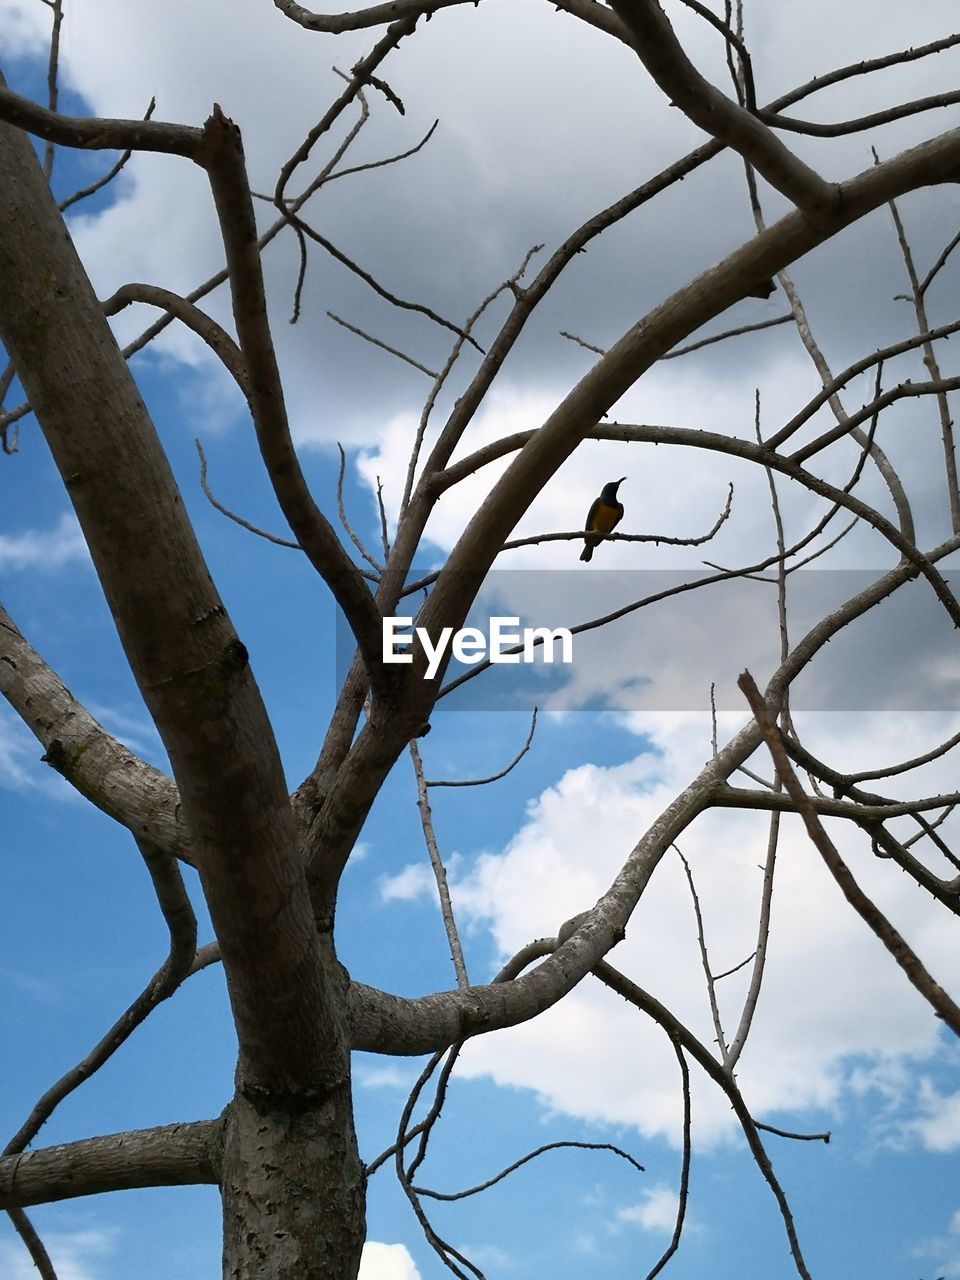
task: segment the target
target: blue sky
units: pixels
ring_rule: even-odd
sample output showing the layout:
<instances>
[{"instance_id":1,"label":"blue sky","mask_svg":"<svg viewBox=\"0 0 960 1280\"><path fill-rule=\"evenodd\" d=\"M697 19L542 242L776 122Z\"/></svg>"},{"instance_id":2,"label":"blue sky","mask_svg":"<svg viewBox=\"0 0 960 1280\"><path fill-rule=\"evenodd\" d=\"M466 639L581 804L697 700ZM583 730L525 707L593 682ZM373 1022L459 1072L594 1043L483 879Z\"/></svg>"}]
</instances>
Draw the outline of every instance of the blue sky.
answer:
<instances>
[{"instance_id":1,"label":"blue sky","mask_svg":"<svg viewBox=\"0 0 960 1280\"><path fill-rule=\"evenodd\" d=\"M841 898L797 829L786 823L767 982L738 1079L758 1118L787 1129L832 1132L830 1145L767 1138L813 1275L826 1280L860 1274L899 1280L960 1276L960 1055ZM514 267L534 240L552 245L584 216L690 146L693 130L653 111L654 97L627 54L525 6L513 16L494 2L481 7L469 66L452 54L475 10L435 20L391 73L409 109L402 122L378 103L360 150L366 160L411 143L440 114L435 153L332 186L323 216L394 287L459 317ZM663 1035L590 979L544 1019L468 1046L422 1178L441 1191L479 1183L533 1147L562 1140L616 1143L646 1166L642 1176L607 1152L554 1150L481 1197L430 1209L439 1231L493 1278L645 1276L670 1238L679 1170L677 1063ZM689 676L689 652L670 623L645 637L639 661L626 640L577 670L573 688L540 717L532 751L494 787L433 790L431 798L472 978L485 981L515 949L594 903L643 831L710 753L706 686L677 708L568 711L638 673L668 686ZM132 839L43 766L32 736L0 706L0 1053L2 1129L13 1132L40 1093L94 1043L162 961L166 935ZM133 364L213 572L268 704L291 787L310 769L335 695L335 610L303 557L247 534L211 508L201 492L194 437L202 439L216 496L260 527L285 534L237 392L192 338L174 334ZM214 98L241 122L255 180L264 183L336 88L329 62L349 66L368 38L322 49L261 2L174 3L135 16L121 0L104 0L65 21L63 110L137 116L157 91L158 117L202 121ZM346 507L363 540L377 546L376 476L393 518L426 380L325 320L333 309L436 362L447 344L423 322L399 320L324 260L312 262L302 323L287 325L294 255L278 244L267 261L274 325L307 476L323 509L335 512L338 439L347 447ZM558 328L606 344L655 300L750 233L735 166L719 164L586 254L516 353L476 424L469 447L540 421L591 362ZM165 759L126 665L77 527L36 425L25 419L16 455L0 459L0 599L31 642L100 721L154 765ZM338 908L338 953L357 980L413 996L455 984L419 825L412 768L404 756L383 789L345 876ZM220 971L194 976L46 1126L38 1144L216 1115L231 1097L234 1040ZM766 481L741 466L592 442L539 497L520 533L576 528L602 481L624 473L625 528L690 536L711 526L734 480L735 511L708 555L726 564L771 551ZM721 1095L693 1069L693 1166L685 1242L666 1273L682 1280L772 1280L792 1274L782 1222ZM212 1188L175 1188L72 1201L34 1213L64 1280L212 1276L219 1266L218 1200ZM101 297L128 278L188 289L220 265L208 202L191 166L148 156L70 222ZM765 422L784 422L818 385L791 327L656 368L624 408L624 418L752 432L753 386L761 386ZM895 242L879 214L794 272L836 366L907 332ZM818 1L805 16L756 13L755 46L769 96L825 67L949 32L953 7L931 0L905 16L891 3L851 3L840 16ZM689 894L678 859L662 866L612 960L675 1009L708 1044L712 1036ZM766 823L762 815L715 814L681 842L694 869L716 969L737 965L753 948ZM844 713L805 708L804 729L825 756L862 768L918 753L958 729L960 702L908 715L871 704L869 690ZM499 771L525 742L527 712L440 710L421 745L428 777L469 778ZM365 1280L429 1280L442 1274L388 1166L371 1179ZM857 873L950 990L960 982L954 930L927 901L851 840ZM362 1153L369 1160L390 1144L420 1061L356 1055L356 1114ZM890 415L888 446L916 495L922 545L940 528L933 413ZM0 64L18 92L42 94L44 6L0 0ZM618 544L601 549L611 575L702 568L703 550ZM920 256L931 261L955 229L960 204L953 188L907 205ZM439 504L423 563L439 562L492 478L485 472ZM534 592L550 571L575 569L590 602L602 579L583 577L569 543L514 553ZM99 172L104 158L58 153L56 186L64 194ZM826 173L847 174L870 163L862 137L817 155ZM859 532L837 551L836 568L877 569L879 544ZM956 75L950 54L896 80L904 97ZM957 120L955 111L877 137L884 153ZM32 1273L12 1232L0 1223L0 1272L18 1280ZM834 689L869 668L854 633L852 658L835 657ZM802 532L814 509L807 495L783 493L787 523ZM725 1026L736 1026L743 985L735 976L721 989ZM933 323L949 321L954 274L930 300ZM729 323L767 319L783 305L745 301ZM931 792L955 787L950 756L923 780ZM743 628L715 644L723 661L742 662ZM543 62L543 97L524 80L531 48ZM816 30L829 11L836 47L825 64ZM841 116L867 109L864 99L835 96L827 106ZM211 936L193 872L186 872L205 940ZM730 735L744 716L724 709L719 731ZM126 340L138 319L125 313L117 329ZM702 617L708 639L723 611Z\"/></svg>"}]
</instances>

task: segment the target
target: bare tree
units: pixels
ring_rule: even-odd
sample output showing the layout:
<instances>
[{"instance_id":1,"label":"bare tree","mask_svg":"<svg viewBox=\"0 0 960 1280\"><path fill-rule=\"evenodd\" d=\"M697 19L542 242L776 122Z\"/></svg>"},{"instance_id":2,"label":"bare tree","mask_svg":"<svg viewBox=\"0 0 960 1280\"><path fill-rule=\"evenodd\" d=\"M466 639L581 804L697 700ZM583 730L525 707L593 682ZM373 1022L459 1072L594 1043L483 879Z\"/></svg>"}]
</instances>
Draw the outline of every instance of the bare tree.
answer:
<instances>
[{"instance_id":1,"label":"bare tree","mask_svg":"<svg viewBox=\"0 0 960 1280\"><path fill-rule=\"evenodd\" d=\"M270 225L258 226L239 130L226 103L196 125L61 115L55 91L61 0L45 0L54 16L47 106L0 87L0 333L9 361L0 389L24 396L0 415L5 451L16 451L18 426L34 413L79 520L128 661L170 759L170 776L137 758L78 702L5 611L0 611L0 690L43 747L43 758L90 802L128 829L147 867L170 938L168 955L141 995L73 1069L43 1094L0 1158L0 1198L45 1277L54 1270L24 1211L33 1204L124 1188L210 1182L223 1196L224 1276L350 1280L360 1267L367 1177L390 1158L433 1247L457 1276L481 1272L434 1231L422 1203L433 1192L414 1181L464 1041L538 1017L592 974L661 1026L677 1053L685 1115L680 1217L660 1271L681 1241L690 1152L689 1071L703 1071L727 1097L780 1210L797 1273L809 1275L790 1208L735 1072L762 988L781 815L797 813L844 895L949 1030L960 1034L960 1008L859 885L823 825L840 819L950 913L960 904L960 863L949 845L949 819L960 793L887 797L868 788L937 760L957 739L865 776L820 759L802 741L788 701L791 688L841 630L917 581L957 627L960 605L940 566L960 547L959 500L949 396L959 379L944 375L937 354L960 320L933 325L926 296L958 241L954 238L924 274L915 263L896 203L923 189L942 200L960 178L960 130L936 130L957 92L889 104L865 117L815 124L788 113L824 88L955 49L960 35L822 73L763 105L740 16L684 0L726 50L730 83L711 84L692 63L658 0L560 0L559 10L634 52L638 67L707 139L576 228L535 267L532 253L460 323L395 293L335 245L311 219L309 199L347 168L344 156L369 115L368 93L402 107L384 76L389 59L457 0L405 0L327 16L282 0L274 5L306 34L382 30L276 179ZM584 537L580 527L510 541L518 521L585 440L651 444L740 460L768 477L778 538L769 555L633 601L574 629L585 632L704 584L771 573L780 599L780 657L761 691L745 676L742 726L708 760L634 844L606 892L548 938L530 942L491 983L468 977L429 801L432 781L418 746L440 697L490 664L447 682L447 660L427 679L428 655L418 640L409 667L383 661L383 624L417 591L417 625L431 638L462 627L490 571L509 547ZM291 535L345 615L357 647L308 776L288 795L273 730L243 645L208 570L174 476L126 360L174 321L195 331L234 378L247 402L261 457ZM421 371L430 382L394 529L380 503L382 546L371 552L341 513L349 541L310 491L294 446L272 331L261 256L277 235L293 235L302 255L294 311L298 311L310 252L327 253L394 308L427 318L451 344L439 370L338 315L333 320ZM471 449L471 427L531 317L584 248L728 150L741 157L758 231L647 312L605 349L579 338L597 357L542 423ZM656 997L607 961L658 867L705 813L762 809L770 814L757 942L738 1026L724 1028L695 880L689 875L718 1049L714 1052ZM55 147L171 155L204 171L222 235L223 265L188 296L133 281L104 303L96 297L49 186ZM28 1150L46 1120L192 973L222 962L239 1046L235 1094L220 1118ZM337 960L335 921L339 881L384 781L406 752L413 763L422 822L455 966L456 988L408 999L355 982ZM743 434L614 421L609 414L655 363L769 324L795 323L822 388L774 431ZM894 211L918 331L834 374L819 346L787 269L884 205ZM787 575L836 544L840 515L872 529L887 550L885 571L795 637L787 630ZM433 1056L401 1118L395 1147L364 1168L354 1130L349 1051ZM886 409L905 398L933 398L940 433L937 457L928 459L947 513L944 529L917 528L909 488L880 444ZM835 182L818 170L816 140L872 131L917 115L930 119L927 139ZM500 459L508 462L437 572L417 581L417 555L440 498ZM777 291L788 313L691 342L692 335L737 303ZM791 544L780 517L777 486L784 478L806 492L817 515ZM107 320L128 305L159 306L164 316L121 352ZM671 533L630 532L629 519L610 540L698 543L715 534L731 511ZM203 946L179 865L196 867L216 934ZM229 287L234 326L230 334L199 306L220 285ZM882 372L920 351L929 377L881 385ZM867 404L851 413L839 395L861 373L876 379ZM318 175L292 196L297 173L325 145L331 150ZM476 335L494 303L508 302L507 316L482 346ZM435 1101L423 1121L412 1122L416 1101L438 1071ZM456 383L457 399L439 428L430 422L442 392ZM880 500L857 493L868 470L883 480ZM761 198L788 209L767 225ZM357 121L335 147L334 131L352 112ZM466 350L479 357L475 373L460 375Z\"/></svg>"}]
</instances>

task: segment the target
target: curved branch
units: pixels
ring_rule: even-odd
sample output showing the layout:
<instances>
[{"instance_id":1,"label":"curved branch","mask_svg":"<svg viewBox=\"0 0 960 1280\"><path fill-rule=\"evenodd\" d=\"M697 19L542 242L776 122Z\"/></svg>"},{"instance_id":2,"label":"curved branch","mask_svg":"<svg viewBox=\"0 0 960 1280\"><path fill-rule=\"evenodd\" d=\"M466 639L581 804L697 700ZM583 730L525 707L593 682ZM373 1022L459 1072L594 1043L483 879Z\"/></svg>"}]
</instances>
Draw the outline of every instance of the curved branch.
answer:
<instances>
[{"instance_id":1,"label":"curved branch","mask_svg":"<svg viewBox=\"0 0 960 1280\"><path fill-rule=\"evenodd\" d=\"M414 1187L413 1190L419 1195L445 1202L461 1200L482 1192L497 1184L518 1169L548 1151L562 1149L602 1150L609 1151L626 1161L641 1173L645 1172L644 1167L624 1150L612 1144L561 1140L542 1145L515 1161L492 1177L477 1185L458 1192L450 1193L442 1193L425 1187Z\"/></svg>"},{"instance_id":2,"label":"curved branch","mask_svg":"<svg viewBox=\"0 0 960 1280\"><path fill-rule=\"evenodd\" d=\"M348 991L353 1048L402 1055L416 1055L431 1052L470 1036L520 1024L562 999L622 937L632 912L666 850L701 812L723 799L727 780L759 746L763 738L755 721L750 721L708 762L694 780L680 792L637 842L610 888L600 898L593 908L572 920L570 934L541 964L511 980L408 999L354 983ZM790 682L839 631L865 613L917 573L913 565L901 562L870 587L854 596L814 626L797 644L770 678L764 697L776 708ZM954 538L929 554L931 564L958 548L960 540Z\"/></svg>"},{"instance_id":3,"label":"curved branch","mask_svg":"<svg viewBox=\"0 0 960 1280\"><path fill-rule=\"evenodd\" d=\"M162 1001L170 997L192 972L196 954L196 920L175 859L145 842L137 841L153 883L157 899L168 928L170 940L169 953L164 963L140 995L88 1054L42 1095L24 1123L3 1150L3 1156L10 1156L24 1150L61 1101L93 1075L120 1047Z\"/></svg>"},{"instance_id":4,"label":"curved branch","mask_svg":"<svg viewBox=\"0 0 960 1280\"><path fill-rule=\"evenodd\" d=\"M951 750L960 743L960 733L957 733L929 751L905 761L878 769L859 772L844 776L845 782L853 784L866 781L881 780L916 769L937 759Z\"/></svg>"},{"instance_id":5,"label":"curved branch","mask_svg":"<svg viewBox=\"0 0 960 1280\"><path fill-rule=\"evenodd\" d=\"M207 475L208 467L205 452L199 439L194 440L200 463L200 484L204 495L213 507L231 521L247 531L276 545L302 552L302 548L298 542L282 538L256 526L228 508L215 497L209 485Z\"/></svg>"},{"instance_id":6,"label":"curved branch","mask_svg":"<svg viewBox=\"0 0 960 1280\"><path fill-rule=\"evenodd\" d=\"M772 1165L759 1137L758 1128L732 1075L726 1072L699 1040L659 1001L605 961L595 968L595 976L608 987L650 1016L661 1025L675 1043L683 1048L722 1090L729 1100L740 1124L755 1162L774 1195L782 1216L795 1265L803 1280L810 1280L797 1237L792 1215L785 1195L774 1173Z\"/></svg>"},{"instance_id":7,"label":"curved branch","mask_svg":"<svg viewBox=\"0 0 960 1280\"><path fill-rule=\"evenodd\" d=\"M39 106L7 89L0 78L0 120L53 143L81 149L136 150L180 155L203 164L201 150L203 135L201 129L191 126L144 120L69 117Z\"/></svg>"},{"instance_id":8,"label":"curved branch","mask_svg":"<svg viewBox=\"0 0 960 1280\"><path fill-rule=\"evenodd\" d=\"M340 459L337 480L336 497L339 517L344 528L360 555L371 567L377 579L383 574L384 568L370 555L348 519L343 500L343 491L346 463L346 453L338 440L337 445Z\"/></svg>"},{"instance_id":9,"label":"curved branch","mask_svg":"<svg viewBox=\"0 0 960 1280\"><path fill-rule=\"evenodd\" d=\"M59 1280L48 1253L38 1233L27 1215L19 1207L12 1207L7 1210L11 1223L28 1252L41 1280Z\"/></svg>"},{"instance_id":10,"label":"curved branch","mask_svg":"<svg viewBox=\"0 0 960 1280\"><path fill-rule=\"evenodd\" d=\"M679 1186L677 1212L673 1234L670 1242L658 1261L648 1274L645 1280L654 1280L676 1253L679 1247L685 1218L688 1198L692 1143L691 1138L691 1126L692 1112L689 1068L682 1047L678 1041L671 1036L671 1042L675 1050L681 1074L681 1087L683 1102L682 1147L682 1161Z\"/></svg>"},{"instance_id":11,"label":"curved branch","mask_svg":"<svg viewBox=\"0 0 960 1280\"><path fill-rule=\"evenodd\" d=\"M734 149L774 187L814 220L835 215L840 203L840 189L823 179L784 146L766 125L748 110L733 102L701 76L684 51L657 0L611 0L611 5L630 34L631 43L648 72L672 103L679 107L691 121L710 135Z\"/></svg>"},{"instance_id":12,"label":"curved branch","mask_svg":"<svg viewBox=\"0 0 960 1280\"><path fill-rule=\"evenodd\" d=\"M931 557L924 556L890 521L843 489L839 489L795 463L770 449L768 444L760 445L745 439L697 429L680 427L610 423L591 427L584 432L585 439L662 444L668 443L712 450L750 460L790 477L811 491L858 516L880 533L927 578L954 624L960 627L960 609L940 574L931 570ZM527 448L534 444L538 431L532 430L515 433L492 443L463 461L462 467L475 469L509 453ZM462 479L463 471L459 463L447 472ZM939 559L943 551L939 550L934 558Z\"/></svg>"},{"instance_id":13,"label":"curved branch","mask_svg":"<svg viewBox=\"0 0 960 1280\"><path fill-rule=\"evenodd\" d=\"M960 168L960 130L955 130L870 169L842 185L840 206L813 222L800 212L791 213L673 295L633 326L571 391L511 463L461 537L422 613L420 625L432 636L448 625L459 628L501 546L542 488L601 418L656 360L696 328L741 298L756 278L767 278L901 191L941 181ZM892 525L874 515L871 521L928 575L923 559ZM929 580L955 620L960 613L938 574ZM836 500L823 483L803 471L803 484ZM419 680L424 705L436 696L436 681ZM422 676L426 658L418 645L414 647L412 673ZM846 495L844 501L858 511L862 506ZM773 467L786 470L783 462L774 455Z\"/></svg>"},{"instance_id":14,"label":"curved branch","mask_svg":"<svg viewBox=\"0 0 960 1280\"><path fill-rule=\"evenodd\" d=\"M800 812L810 838L847 900L889 952L916 990L956 1035L960 1036L960 1008L929 973L901 935L858 885L824 829L811 798L803 790L790 764L778 729L763 698L748 672L744 672L738 681L762 733L777 772L791 798Z\"/></svg>"},{"instance_id":15,"label":"curved branch","mask_svg":"<svg viewBox=\"0 0 960 1280\"><path fill-rule=\"evenodd\" d=\"M960 804L960 792L904 801L886 801L878 797L857 802L804 793L806 803L820 816L844 818L859 822L884 822L898 817L909 816ZM725 784L715 792L714 801L718 806L777 812L803 812L796 800L780 792L769 790L750 790ZM791 741L789 749L807 760L813 758L797 751L798 744Z\"/></svg>"},{"instance_id":16,"label":"curved branch","mask_svg":"<svg viewBox=\"0 0 960 1280\"><path fill-rule=\"evenodd\" d=\"M361 10L328 15L315 13L293 0L273 0L276 7L287 17L307 30L337 34L366 28L404 19L416 20L423 16L429 17L435 12L468 0L388 0ZM628 44L628 36L621 23L609 9L591 0L555 0L555 7L576 17Z\"/></svg>"},{"instance_id":17,"label":"curved branch","mask_svg":"<svg viewBox=\"0 0 960 1280\"><path fill-rule=\"evenodd\" d=\"M770 127L809 136L826 138L843 136L877 127L930 110L945 108L960 102L960 91L954 91L929 96L851 120L828 123L812 122L789 117L773 111L758 111L759 118Z\"/></svg>"},{"instance_id":18,"label":"curved branch","mask_svg":"<svg viewBox=\"0 0 960 1280\"><path fill-rule=\"evenodd\" d=\"M765 444L770 448L777 448L798 430L822 405L826 403L854 377L872 367L925 344L947 337L960 330L960 320L924 332L876 351L849 366L839 374L831 378L817 394L782 428L766 439Z\"/></svg>"},{"instance_id":19,"label":"curved branch","mask_svg":"<svg viewBox=\"0 0 960 1280\"><path fill-rule=\"evenodd\" d=\"M132 303L139 302L158 307L174 318L178 319L204 341L230 373L246 400L250 401L250 385L243 355L233 338L215 320L186 298L164 287L143 283L132 282L122 286L103 304L104 314L110 318Z\"/></svg>"},{"instance_id":20,"label":"curved branch","mask_svg":"<svg viewBox=\"0 0 960 1280\"><path fill-rule=\"evenodd\" d=\"M536 728L538 711L535 706L532 713L530 728L525 741L519 752L507 766L495 774L480 779L446 780L437 780L425 779L426 788L437 787L464 787L488 785L501 779L509 774L519 763L530 749Z\"/></svg>"},{"instance_id":21,"label":"curved branch","mask_svg":"<svg viewBox=\"0 0 960 1280\"><path fill-rule=\"evenodd\" d=\"M180 815L178 791L172 778L143 761L112 736L92 717L23 636L0 604L0 691L44 748L43 759L90 802L134 833L192 864L189 840Z\"/></svg>"}]
</instances>

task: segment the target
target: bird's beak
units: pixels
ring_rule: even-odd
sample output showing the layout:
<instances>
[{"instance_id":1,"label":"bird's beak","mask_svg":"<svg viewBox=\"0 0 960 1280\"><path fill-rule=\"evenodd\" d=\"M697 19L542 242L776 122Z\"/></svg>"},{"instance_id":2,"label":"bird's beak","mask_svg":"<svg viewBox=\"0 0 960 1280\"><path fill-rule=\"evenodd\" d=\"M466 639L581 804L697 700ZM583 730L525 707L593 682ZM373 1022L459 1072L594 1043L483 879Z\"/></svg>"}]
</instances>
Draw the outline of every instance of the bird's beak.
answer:
<instances>
[{"instance_id":1,"label":"bird's beak","mask_svg":"<svg viewBox=\"0 0 960 1280\"><path fill-rule=\"evenodd\" d=\"M627 478L628 477L622 477L615 483L618 485L624 482Z\"/></svg>"}]
</instances>

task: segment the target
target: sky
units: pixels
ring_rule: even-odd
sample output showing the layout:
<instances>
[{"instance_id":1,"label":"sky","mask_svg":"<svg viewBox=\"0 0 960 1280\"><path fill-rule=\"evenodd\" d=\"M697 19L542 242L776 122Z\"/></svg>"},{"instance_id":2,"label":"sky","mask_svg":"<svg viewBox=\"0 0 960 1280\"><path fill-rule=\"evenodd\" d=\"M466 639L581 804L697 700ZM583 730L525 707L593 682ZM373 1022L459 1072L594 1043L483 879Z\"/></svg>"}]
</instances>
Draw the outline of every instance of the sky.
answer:
<instances>
[{"instance_id":1,"label":"sky","mask_svg":"<svg viewBox=\"0 0 960 1280\"><path fill-rule=\"evenodd\" d=\"M731 680L746 663L762 685L777 660L776 600L768 583L708 592L585 640L571 671L490 672L443 701L421 746L428 778L463 780L496 774L518 754L539 705L533 745L509 776L487 788L435 788L430 795L472 980L486 981L515 950L595 903L643 833L711 754L710 683L722 741L746 720ZM545 4L486 1L437 13L383 68L405 115L378 96L345 165L369 165L433 137L414 157L331 181L309 210L325 234L397 294L460 322L541 243L533 268L585 219L698 144L702 135L662 100L633 53ZM823 1280L960 1278L960 1051L832 884L796 823L784 822L766 981L737 1080L756 1117L785 1130L831 1134L830 1144L768 1138L812 1274ZM616 1144L645 1166L642 1174L608 1151L551 1150L483 1195L429 1210L438 1230L492 1279L644 1277L668 1244L676 1215L681 1116L677 1061L664 1034L591 978L536 1022L472 1041L462 1054L422 1180L443 1192L476 1185L537 1146L563 1141ZM33 737L0 705L0 1054L2 1131L15 1131L39 1094L89 1049L160 964L166 935L132 840L42 764ZM174 327L132 364L219 588L251 657L292 787L310 770L337 687L337 621L328 595L298 554L238 529L203 498L194 439L203 442L214 494L251 523L285 534L238 391L194 336ZM62 29L62 111L138 118L155 95L157 118L200 124L216 101L241 126L254 189L269 192L282 165L376 36L305 34L266 0L131 5L124 0L72 0ZM570 541L524 546L500 561L489 591L504 613L575 623L711 565L750 564L776 549L766 476L742 462L678 449L588 441L537 496L516 535L576 529L603 482L623 474L624 531L690 540L710 530L735 487L729 517L707 545L611 543L582 567ZM436 371L448 356L449 334L421 317L397 312L332 260L311 256L299 323L289 324L298 258L282 236L264 253L272 323L303 467L323 509L335 517L338 443L346 450L344 504L362 541L378 546L377 480L392 528L429 378L331 321L331 311ZM739 162L723 155L579 254L508 359L460 454L541 422L597 358L563 332L604 348L657 303L753 232ZM78 527L35 423L24 419L15 455L0 458L0 598L25 634L103 725L160 768L164 752L129 673ZM919 754L960 729L960 691L953 637L921 590L832 642L796 695L803 740L822 758L862 770ZM419 823L412 766L404 756L386 783L346 870L338 912L338 952L356 979L410 996L455 985ZM38 1144L218 1115L231 1095L235 1043L220 971L194 976L44 1128ZM72 209L67 221L100 297L133 280L188 291L220 267L217 228L200 169L170 157L138 156L101 195ZM173 1188L75 1200L34 1212L63 1280L150 1280L218 1274L219 1201L213 1188ZM684 1244L666 1272L682 1280L774 1280L793 1274L782 1223L722 1094L692 1068L693 1160ZM698 427L752 438L757 403L766 433L790 419L820 385L793 326L783 325L656 365L617 406L618 421ZM948 35L956 18L949 0L748 3L744 20L763 102L830 68ZM890 213L881 209L791 270L833 369L914 332ZM725 810L698 819L679 845L692 870L714 971L734 969L755 947L767 818ZM664 859L611 960L713 1043L693 902L679 855ZM955 930L944 912L835 821L829 828L863 884L949 991L960 989ZM878 437L909 485L922 547L939 543L947 529L935 410L912 401L883 415ZM387 1166L371 1179L363 1280L432 1280L443 1273ZM844 119L956 85L954 50L814 97L794 110L806 119ZM824 608L892 564L889 547L860 527L791 587L795 639ZM421 1061L355 1055L357 1135L367 1161L389 1146ZM828 178L846 177L959 120L955 107L844 139L787 139ZM0 68L14 89L43 101L49 9L38 0L0 0ZM960 197L948 184L901 202L918 262L925 271L958 229ZM445 495L431 520L420 568L438 567L503 466L495 463ZM725 86L720 38L672 1L667 11L704 73ZM53 178L61 197L94 179L113 157L58 152ZM819 499L780 484L787 541L801 537L824 511ZM780 289L769 300L745 299L704 332L768 321L786 310ZM932 324L953 321L957 263L948 264L927 298ZM0 1274L25 1279L33 1272L14 1233L0 1223ZM743 970L720 983L720 1011L728 1036L739 1022ZM944 757L916 783L928 795L955 789L955 756ZM467 351L437 404L433 432L477 364ZM114 321L121 342L133 338L153 314L131 307ZM501 297L478 323L479 341L490 341L507 310ZM839 449L822 474L844 484L857 457ZM857 492L890 513L881 482L868 470ZM844 393L851 412L872 394L867 379ZM915 354L884 376L925 377ZM186 869L205 940L211 936L195 879ZM208 309L229 325L229 302L220 290ZM942 345L944 373L957 374L953 345ZM308 164L304 183L332 154L328 145ZM783 201L761 188L771 221ZM910 777L882 785L912 796Z\"/></svg>"}]
</instances>

